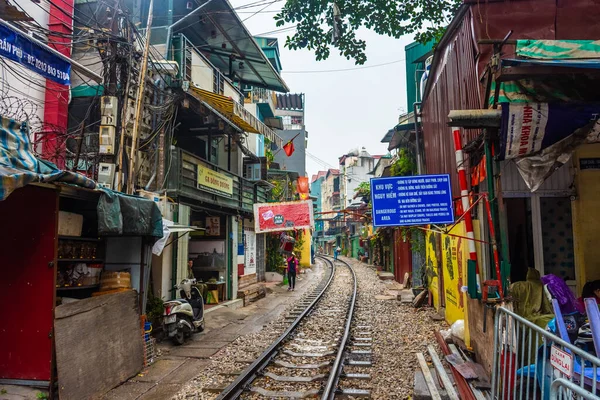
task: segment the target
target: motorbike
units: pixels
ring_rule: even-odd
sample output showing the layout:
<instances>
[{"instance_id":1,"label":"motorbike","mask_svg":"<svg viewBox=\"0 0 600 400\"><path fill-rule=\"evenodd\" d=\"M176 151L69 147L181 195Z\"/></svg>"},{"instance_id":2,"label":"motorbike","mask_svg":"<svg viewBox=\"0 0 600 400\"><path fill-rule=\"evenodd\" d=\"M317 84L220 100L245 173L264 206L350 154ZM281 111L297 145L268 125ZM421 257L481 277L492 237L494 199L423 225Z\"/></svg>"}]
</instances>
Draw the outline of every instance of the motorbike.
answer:
<instances>
[{"instance_id":1,"label":"motorbike","mask_svg":"<svg viewBox=\"0 0 600 400\"><path fill-rule=\"evenodd\" d=\"M163 325L164 331L175 345L182 345L187 337L189 337L196 332L201 332L205 329L204 310L204 300L201 293L196 284L196 279L184 279L176 288L179 292L181 298L164 302Z\"/></svg>"}]
</instances>

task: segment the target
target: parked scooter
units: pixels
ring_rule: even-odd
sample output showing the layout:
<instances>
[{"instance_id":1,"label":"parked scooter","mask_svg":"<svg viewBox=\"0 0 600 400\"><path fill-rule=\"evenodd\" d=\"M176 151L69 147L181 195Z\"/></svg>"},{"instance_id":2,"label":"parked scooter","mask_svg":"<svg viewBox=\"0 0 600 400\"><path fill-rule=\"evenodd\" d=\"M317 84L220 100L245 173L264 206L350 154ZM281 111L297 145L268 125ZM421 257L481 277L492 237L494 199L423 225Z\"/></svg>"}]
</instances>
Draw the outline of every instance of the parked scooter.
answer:
<instances>
[{"instance_id":1,"label":"parked scooter","mask_svg":"<svg viewBox=\"0 0 600 400\"><path fill-rule=\"evenodd\" d=\"M176 345L180 345L185 342L185 338L190 336L195 332L201 332L205 329L204 312L204 301L200 291L195 285L196 279L185 279L175 288L179 291L181 298L165 302L164 304L163 323L164 331L167 335Z\"/></svg>"}]
</instances>

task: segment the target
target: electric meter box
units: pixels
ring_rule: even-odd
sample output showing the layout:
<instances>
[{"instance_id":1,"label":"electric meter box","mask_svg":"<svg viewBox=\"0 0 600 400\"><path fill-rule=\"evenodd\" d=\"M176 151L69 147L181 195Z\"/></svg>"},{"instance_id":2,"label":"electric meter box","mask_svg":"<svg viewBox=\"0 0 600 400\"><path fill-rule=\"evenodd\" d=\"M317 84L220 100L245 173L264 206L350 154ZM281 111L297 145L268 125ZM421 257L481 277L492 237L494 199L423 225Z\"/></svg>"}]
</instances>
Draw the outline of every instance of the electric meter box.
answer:
<instances>
[{"instance_id":1,"label":"electric meter box","mask_svg":"<svg viewBox=\"0 0 600 400\"><path fill-rule=\"evenodd\" d=\"M116 164L110 163L99 163L98 176L98 182L99 186L110 189L112 189L113 184L115 175Z\"/></svg>"},{"instance_id":2,"label":"electric meter box","mask_svg":"<svg viewBox=\"0 0 600 400\"><path fill-rule=\"evenodd\" d=\"M114 126L110 126L100 125L99 142L99 154L108 155L114 155L115 145L115 133L116 129Z\"/></svg>"},{"instance_id":3,"label":"electric meter box","mask_svg":"<svg viewBox=\"0 0 600 400\"><path fill-rule=\"evenodd\" d=\"M118 101L117 97L113 96L102 96L101 99L101 125L104 125L116 127L118 119L118 112L119 114L118 105Z\"/></svg>"}]
</instances>

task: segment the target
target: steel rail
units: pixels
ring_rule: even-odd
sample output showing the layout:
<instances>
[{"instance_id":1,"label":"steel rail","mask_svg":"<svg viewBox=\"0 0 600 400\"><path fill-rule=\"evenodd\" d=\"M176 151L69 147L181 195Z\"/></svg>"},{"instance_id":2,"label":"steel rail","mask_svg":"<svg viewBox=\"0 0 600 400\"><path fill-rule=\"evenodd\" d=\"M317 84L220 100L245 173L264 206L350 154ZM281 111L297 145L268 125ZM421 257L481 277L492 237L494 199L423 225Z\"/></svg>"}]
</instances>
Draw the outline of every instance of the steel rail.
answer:
<instances>
[{"instance_id":1,"label":"steel rail","mask_svg":"<svg viewBox=\"0 0 600 400\"><path fill-rule=\"evenodd\" d=\"M333 261L334 266L336 261L345 264L352 273L354 283L352 299L348 311L344 334L340 342L337 355L331 370L331 372L321 398L323 400L333 400L337 392L339 380L343 371L344 359L346 351L346 348L350 333L356 303L357 291L357 280L355 272L351 266L345 261L337 259Z\"/></svg>"},{"instance_id":2,"label":"steel rail","mask_svg":"<svg viewBox=\"0 0 600 400\"><path fill-rule=\"evenodd\" d=\"M318 295L309 305L275 341L248 367L229 385L222 391L216 399L221 400L238 399L247 387L271 361L275 356L280 346L291 334L298 327L300 323L318 303L322 298L324 294L332 283L335 273L335 263L328 259L322 256L316 256L326 261L331 265L331 273L326 284Z\"/></svg>"}]
</instances>

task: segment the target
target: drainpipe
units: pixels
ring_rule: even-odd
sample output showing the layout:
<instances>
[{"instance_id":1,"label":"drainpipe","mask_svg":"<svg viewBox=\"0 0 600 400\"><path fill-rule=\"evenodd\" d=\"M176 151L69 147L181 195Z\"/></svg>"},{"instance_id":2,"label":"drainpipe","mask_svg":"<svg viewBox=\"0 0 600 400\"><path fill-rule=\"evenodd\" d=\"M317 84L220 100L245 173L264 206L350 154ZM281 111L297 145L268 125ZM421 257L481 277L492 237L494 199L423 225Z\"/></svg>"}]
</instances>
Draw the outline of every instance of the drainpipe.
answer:
<instances>
[{"instance_id":1,"label":"drainpipe","mask_svg":"<svg viewBox=\"0 0 600 400\"><path fill-rule=\"evenodd\" d=\"M207 2L201 5L190 13L173 24L168 27L167 32L166 42L165 57L168 61L170 58L170 54L171 46L170 44L173 32L173 28L179 25L184 21L197 14L202 8L206 6L212 2L212 0L208 0Z\"/></svg>"},{"instance_id":2,"label":"drainpipe","mask_svg":"<svg viewBox=\"0 0 600 400\"><path fill-rule=\"evenodd\" d=\"M422 176L423 172L421 150L419 129L418 116L419 116L418 111L418 106L422 106L422 102L414 102L413 105L414 120L415 132L416 151L417 165L417 174Z\"/></svg>"}]
</instances>

